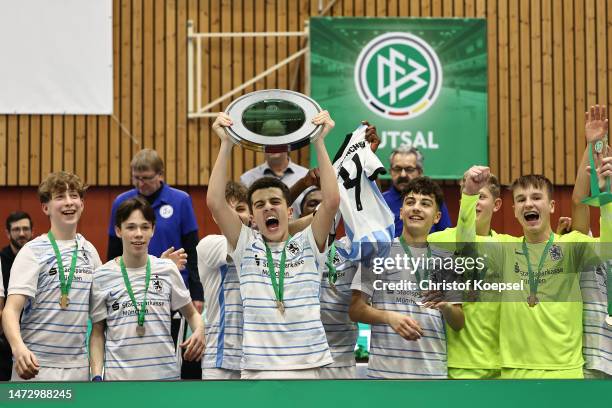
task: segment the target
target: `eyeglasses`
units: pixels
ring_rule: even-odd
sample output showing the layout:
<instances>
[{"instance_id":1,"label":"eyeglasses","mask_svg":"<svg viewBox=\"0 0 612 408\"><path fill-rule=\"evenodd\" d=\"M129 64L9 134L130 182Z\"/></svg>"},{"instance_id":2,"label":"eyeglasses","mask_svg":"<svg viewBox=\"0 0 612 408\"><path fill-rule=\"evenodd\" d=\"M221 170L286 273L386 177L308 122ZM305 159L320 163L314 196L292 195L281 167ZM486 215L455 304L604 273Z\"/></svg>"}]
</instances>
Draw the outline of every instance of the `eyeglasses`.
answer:
<instances>
[{"instance_id":1,"label":"eyeglasses","mask_svg":"<svg viewBox=\"0 0 612 408\"><path fill-rule=\"evenodd\" d=\"M156 174L149 176L140 176L132 175L132 180L135 182L150 182L156 178L159 174L160 173L156 173Z\"/></svg>"},{"instance_id":2,"label":"eyeglasses","mask_svg":"<svg viewBox=\"0 0 612 408\"><path fill-rule=\"evenodd\" d=\"M407 167L395 166L391 168L391 171L397 174L401 174L402 172L406 172L406 174L412 174L418 171L419 171L419 169L415 167L409 166Z\"/></svg>"}]
</instances>

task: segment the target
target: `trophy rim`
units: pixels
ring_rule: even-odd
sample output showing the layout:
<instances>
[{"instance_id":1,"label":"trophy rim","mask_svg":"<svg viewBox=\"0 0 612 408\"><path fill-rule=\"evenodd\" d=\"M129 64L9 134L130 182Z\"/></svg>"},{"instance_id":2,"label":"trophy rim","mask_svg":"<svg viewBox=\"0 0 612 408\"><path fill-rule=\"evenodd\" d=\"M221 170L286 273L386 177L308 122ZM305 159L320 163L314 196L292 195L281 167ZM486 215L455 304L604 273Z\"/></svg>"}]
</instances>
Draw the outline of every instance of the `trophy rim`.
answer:
<instances>
[{"instance_id":1,"label":"trophy rim","mask_svg":"<svg viewBox=\"0 0 612 408\"><path fill-rule=\"evenodd\" d=\"M310 143L318 136L321 126L312 124L309 120L323 109L311 98L296 91L281 89L267 89L251 92L236 99L225 109L225 113L229 115L234 124L226 129L233 141L248 149L269 152L289 151L298 149ZM281 99L295 104L301 108L304 112L306 120L300 128L293 132L286 135L270 137L258 134L247 129L242 122L242 114L249 106L267 99ZM247 138L240 135L248 135Z\"/></svg>"}]
</instances>

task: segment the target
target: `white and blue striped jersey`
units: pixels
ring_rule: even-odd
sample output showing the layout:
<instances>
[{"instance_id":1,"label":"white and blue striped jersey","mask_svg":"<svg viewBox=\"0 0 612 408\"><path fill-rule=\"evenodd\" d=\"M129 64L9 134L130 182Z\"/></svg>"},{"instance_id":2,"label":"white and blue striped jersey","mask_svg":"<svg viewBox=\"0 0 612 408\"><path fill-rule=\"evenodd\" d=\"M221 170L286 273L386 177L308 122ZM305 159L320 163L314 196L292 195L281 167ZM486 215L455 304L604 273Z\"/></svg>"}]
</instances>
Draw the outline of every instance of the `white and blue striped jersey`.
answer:
<instances>
[{"instance_id":1,"label":"white and blue striped jersey","mask_svg":"<svg viewBox=\"0 0 612 408\"><path fill-rule=\"evenodd\" d=\"M96 270L91 295L92 310L91 317L94 323L106 320L104 376L105 380L177 380L181 378L174 344L171 334L171 311L178 310L191 302L190 295L176 266L172 261L149 255L151 266L151 276L147 296L145 321L144 326L146 331L143 337L137 334L137 313L125 285L119 264L116 260L111 260ZM134 294L139 308L143 298L146 271L144 266L140 268L126 268Z\"/></svg>"},{"instance_id":2,"label":"white and blue striped jersey","mask_svg":"<svg viewBox=\"0 0 612 408\"><path fill-rule=\"evenodd\" d=\"M260 233L243 225L236 248L231 254L237 266L240 282L240 291L243 303L244 320L243 333L243 355L241 363L241 370L296 370L320 367L333 362L321 320L319 298L322 272L322 266L325 261L325 254L318 251L311 227L308 227L291 238L287 244L284 283L284 299L285 311L283 315L276 306L276 299L269 275L264 240ZM275 265L275 270L278 276L280 258L285 243L269 243Z\"/></svg>"},{"instance_id":3,"label":"white and blue striped jersey","mask_svg":"<svg viewBox=\"0 0 612 408\"><path fill-rule=\"evenodd\" d=\"M75 240L57 240L66 278L68 278L75 241L78 246L78 256L74 275L69 295L69 307L63 311L59 304L61 292L55 253L47 235L43 234L29 242L19 251L12 266L8 291L8 295L23 295L27 297L21 318L20 330L23 341L30 351L34 353L41 366L57 368L76 368L89 367L86 340L87 322L90 309L90 292L94 270L102 264L95 248L78 233Z\"/></svg>"},{"instance_id":4,"label":"white and blue striped jersey","mask_svg":"<svg viewBox=\"0 0 612 408\"><path fill-rule=\"evenodd\" d=\"M409 316L417 321L425 334L417 341L405 340L387 324L372 324L371 329L371 343L368 366L368 377L373 378L399 379L418 378L447 378L447 357L445 324L441 313L437 310L422 307L416 304L422 300L421 290L397 290L381 289L380 283L376 284L376 290L374 281L398 283L402 281L413 282L418 285L416 274L412 273L412 267L409 263L406 268L384 269L381 274L364 276L363 268L360 268L352 288L360 291L371 297L372 305L375 309L399 312ZM397 237L390 249L389 258L403 257L405 253ZM451 253L432 248L432 258L445 258L451 256ZM426 248L410 247L414 258L425 257ZM430 274L430 280L437 271Z\"/></svg>"},{"instance_id":5,"label":"white and blue striped jersey","mask_svg":"<svg viewBox=\"0 0 612 408\"><path fill-rule=\"evenodd\" d=\"M202 368L221 368L229 370L240 370L240 361L242 357L242 341L243 319L242 300L240 296L240 285L236 268L232 260L228 256L228 244L226 238L222 235L208 235L200 241L197 247L198 261L198 268L204 291L204 298L206 309L206 323L205 327L206 339L206 346L204 355L202 359Z\"/></svg>"},{"instance_id":6,"label":"white and blue striped jersey","mask_svg":"<svg viewBox=\"0 0 612 408\"><path fill-rule=\"evenodd\" d=\"M358 335L357 323L351 321L348 310L350 305L352 294L351 286L358 265L358 261L352 261L347 258L347 253L351 251L351 242L346 236L334 242L337 251L333 260L337 275L337 280L335 284L336 292L331 288L328 278L329 271L326 263L323 267L320 301L321 305L321 317L334 363L324 368L352 367L356 365L354 351L356 346Z\"/></svg>"},{"instance_id":7,"label":"white and blue striped jersey","mask_svg":"<svg viewBox=\"0 0 612 408\"><path fill-rule=\"evenodd\" d=\"M612 329L606 324L605 319L607 315L607 283L607 274L605 264L589 271L582 272L580 282L583 298L583 324L584 328L583 339L583 354L585 361L585 368L597 370L612 376ZM612 261L608 261L608 268L612 268Z\"/></svg>"}]
</instances>

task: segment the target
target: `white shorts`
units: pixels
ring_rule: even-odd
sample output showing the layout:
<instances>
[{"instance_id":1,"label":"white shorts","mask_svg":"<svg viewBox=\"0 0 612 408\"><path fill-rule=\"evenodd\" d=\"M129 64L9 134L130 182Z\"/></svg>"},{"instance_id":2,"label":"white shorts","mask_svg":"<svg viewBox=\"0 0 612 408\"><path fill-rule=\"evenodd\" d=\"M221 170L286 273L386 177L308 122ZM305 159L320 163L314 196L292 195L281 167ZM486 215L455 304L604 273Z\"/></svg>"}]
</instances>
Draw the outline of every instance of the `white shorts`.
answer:
<instances>
[{"instance_id":1,"label":"white shorts","mask_svg":"<svg viewBox=\"0 0 612 408\"><path fill-rule=\"evenodd\" d=\"M312 368L314 369L291 370L241 370L241 379L246 380L275 380L298 379L319 379L320 368Z\"/></svg>"},{"instance_id":2,"label":"white shorts","mask_svg":"<svg viewBox=\"0 0 612 408\"><path fill-rule=\"evenodd\" d=\"M68 381L90 381L89 374L90 374L89 367L73 368L40 367L39 372L35 377L29 380L22 379L17 373L14 365L13 365L11 381L30 381L34 382L51 381L59 381L63 382Z\"/></svg>"},{"instance_id":3,"label":"white shorts","mask_svg":"<svg viewBox=\"0 0 612 408\"><path fill-rule=\"evenodd\" d=\"M351 366L349 367L321 367L319 373L319 379L356 379L356 366Z\"/></svg>"},{"instance_id":4,"label":"white shorts","mask_svg":"<svg viewBox=\"0 0 612 408\"><path fill-rule=\"evenodd\" d=\"M202 371L202 380L237 380L241 379L241 372L238 370L232 370L220 368L203 368Z\"/></svg>"}]
</instances>

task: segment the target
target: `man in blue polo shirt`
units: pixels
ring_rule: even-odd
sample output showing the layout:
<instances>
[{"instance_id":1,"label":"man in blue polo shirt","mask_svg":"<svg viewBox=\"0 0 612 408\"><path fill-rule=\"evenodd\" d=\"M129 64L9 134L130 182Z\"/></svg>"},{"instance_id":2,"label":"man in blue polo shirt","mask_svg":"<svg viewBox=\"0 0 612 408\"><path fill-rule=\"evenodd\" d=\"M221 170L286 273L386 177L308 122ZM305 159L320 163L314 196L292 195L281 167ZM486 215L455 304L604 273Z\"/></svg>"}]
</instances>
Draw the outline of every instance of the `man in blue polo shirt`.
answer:
<instances>
[{"instance_id":1,"label":"man in blue polo shirt","mask_svg":"<svg viewBox=\"0 0 612 408\"><path fill-rule=\"evenodd\" d=\"M391 176L392 186L383 195L384 199L394 215L395 231L395 237L399 237L402 233L403 229L403 223L399 215L400 209L402 205L402 192L411 180L423 175L423 157L418 149L405 145L401 145L393 150L390 157ZM440 209L441 215L440 220L432 226L431 232L442 231L451 226L451 222L447 207L444 202Z\"/></svg>"}]
</instances>

